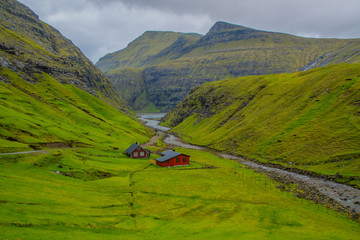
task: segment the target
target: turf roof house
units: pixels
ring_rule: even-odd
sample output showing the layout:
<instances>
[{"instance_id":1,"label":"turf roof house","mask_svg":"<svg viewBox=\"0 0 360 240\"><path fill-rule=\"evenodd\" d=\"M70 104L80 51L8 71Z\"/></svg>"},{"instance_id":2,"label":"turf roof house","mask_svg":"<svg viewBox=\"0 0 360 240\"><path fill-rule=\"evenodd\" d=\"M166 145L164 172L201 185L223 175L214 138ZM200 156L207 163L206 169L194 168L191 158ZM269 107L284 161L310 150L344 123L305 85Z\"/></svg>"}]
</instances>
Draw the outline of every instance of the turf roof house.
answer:
<instances>
[{"instance_id":1,"label":"turf roof house","mask_svg":"<svg viewBox=\"0 0 360 240\"><path fill-rule=\"evenodd\" d=\"M189 160L190 156L180 153L173 151L168 150L166 151L161 153L162 157L152 160L152 164L157 165L162 167L181 166L188 166L189 164Z\"/></svg>"},{"instance_id":2,"label":"turf roof house","mask_svg":"<svg viewBox=\"0 0 360 240\"><path fill-rule=\"evenodd\" d=\"M133 144L126 150L126 154L131 158L146 158L150 157L150 150L148 149L143 148L139 145L136 143L137 144Z\"/></svg>"}]
</instances>

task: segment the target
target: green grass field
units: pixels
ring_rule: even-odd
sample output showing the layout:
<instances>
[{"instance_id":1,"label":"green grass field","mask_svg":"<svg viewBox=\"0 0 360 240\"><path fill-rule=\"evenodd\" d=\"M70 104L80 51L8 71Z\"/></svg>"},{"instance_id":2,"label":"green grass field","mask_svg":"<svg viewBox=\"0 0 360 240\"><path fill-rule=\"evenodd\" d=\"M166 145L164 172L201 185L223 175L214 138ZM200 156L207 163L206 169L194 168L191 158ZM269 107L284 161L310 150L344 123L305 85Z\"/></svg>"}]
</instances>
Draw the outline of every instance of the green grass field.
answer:
<instances>
[{"instance_id":1,"label":"green grass field","mask_svg":"<svg viewBox=\"0 0 360 240\"><path fill-rule=\"evenodd\" d=\"M165 168L158 168L149 164L149 159L141 160L128 159L123 153L123 149L110 151L90 148L79 149L54 151L46 154L37 154L0 156L0 239L167 239L171 238L176 239L358 239L360 232L359 224L348 219L344 216L308 201L296 198L290 193L282 192L274 186L278 184L229 160L221 159L209 153L192 150L176 149L191 156L191 167ZM205 164L217 167L216 169L201 169Z\"/></svg>"}]
</instances>

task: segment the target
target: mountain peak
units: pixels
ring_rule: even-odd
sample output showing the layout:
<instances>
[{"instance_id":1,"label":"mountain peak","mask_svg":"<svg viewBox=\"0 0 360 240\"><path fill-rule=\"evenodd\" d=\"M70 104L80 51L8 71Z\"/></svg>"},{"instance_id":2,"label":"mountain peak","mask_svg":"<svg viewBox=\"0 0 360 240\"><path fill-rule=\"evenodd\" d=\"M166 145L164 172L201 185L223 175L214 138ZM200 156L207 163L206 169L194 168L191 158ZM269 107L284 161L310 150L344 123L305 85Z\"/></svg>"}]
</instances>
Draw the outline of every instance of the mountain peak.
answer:
<instances>
[{"instance_id":1,"label":"mountain peak","mask_svg":"<svg viewBox=\"0 0 360 240\"><path fill-rule=\"evenodd\" d=\"M24 19L30 21L34 21L38 20L39 17L29 8L23 4L17 1L13 1L5 0L7 1L2 1L1 4L0 8L1 8L10 14Z\"/></svg>"},{"instance_id":2,"label":"mountain peak","mask_svg":"<svg viewBox=\"0 0 360 240\"><path fill-rule=\"evenodd\" d=\"M237 41L247 39L263 37L267 32L262 31L246 27L239 25L232 24L225 22L219 21L214 24L206 35L201 38L196 44L196 47L203 46L207 46L218 43L222 42Z\"/></svg>"},{"instance_id":3,"label":"mountain peak","mask_svg":"<svg viewBox=\"0 0 360 240\"><path fill-rule=\"evenodd\" d=\"M226 22L220 21L218 21L212 26L208 33L209 34L217 32L220 32L225 30L238 29L247 29L246 27L238 25L232 24Z\"/></svg>"}]
</instances>

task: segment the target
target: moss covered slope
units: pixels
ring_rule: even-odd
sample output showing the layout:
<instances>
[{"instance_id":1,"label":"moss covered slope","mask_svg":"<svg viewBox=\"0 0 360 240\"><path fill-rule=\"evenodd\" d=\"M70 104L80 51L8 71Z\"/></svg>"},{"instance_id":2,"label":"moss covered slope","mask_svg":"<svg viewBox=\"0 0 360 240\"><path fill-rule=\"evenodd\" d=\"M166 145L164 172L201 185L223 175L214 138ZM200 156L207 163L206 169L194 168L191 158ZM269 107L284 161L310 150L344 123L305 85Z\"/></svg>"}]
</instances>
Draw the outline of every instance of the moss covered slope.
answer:
<instances>
[{"instance_id":1,"label":"moss covered slope","mask_svg":"<svg viewBox=\"0 0 360 240\"><path fill-rule=\"evenodd\" d=\"M263 161L309 170L325 174L334 174L338 173L349 176L360 176L360 119L359 115L360 87L360 64L341 64L322 68L316 68L302 73L256 76L252 76L226 80L206 84L193 90L185 100L165 116L165 124L174 127L173 131L180 133L189 142L243 155Z\"/></svg>"},{"instance_id":2,"label":"moss covered slope","mask_svg":"<svg viewBox=\"0 0 360 240\"><path fill-rule=\"evenodd\" d=\"M0 152L12 152L63 147L93 147L105 149L111 147L125 149L134 141L146 142L151 133L138 122L124 113L86 92L72 85L62 85L52 77L45 73L34 75L37 79L37 83L29 83L7 68L0 67L0 77L6 79L8 83L0 82Z\"/></svg>"},{"instance_id":3,"label":"moss covered slope","mask_svg":"<svg viewBox=\"0 0 360 240\"><path fill-rule=\"evenodd\" d=\"M262 31L218 21L205 36L195 38L191 35L182 35L175 41L177 35L158 32L146 33L123 50L107 55L96 64L110 77L113 84L124 90L120 92L131 105L138 109L138 103L140 99L143 105L152 103L163 111L168 111L186 97L192 87L211 81L240 76L295 72L335 63L345 63L360 62L359 50L360 39L315 39L299 37L287 34ZM144 86L141 91L129 98L127 93L133 90L126 87L133 79L128 73L135 68L140 72L140 78L135 78ZM186 36L189 40L184 40Z\"/></svg>"}]
</instances>

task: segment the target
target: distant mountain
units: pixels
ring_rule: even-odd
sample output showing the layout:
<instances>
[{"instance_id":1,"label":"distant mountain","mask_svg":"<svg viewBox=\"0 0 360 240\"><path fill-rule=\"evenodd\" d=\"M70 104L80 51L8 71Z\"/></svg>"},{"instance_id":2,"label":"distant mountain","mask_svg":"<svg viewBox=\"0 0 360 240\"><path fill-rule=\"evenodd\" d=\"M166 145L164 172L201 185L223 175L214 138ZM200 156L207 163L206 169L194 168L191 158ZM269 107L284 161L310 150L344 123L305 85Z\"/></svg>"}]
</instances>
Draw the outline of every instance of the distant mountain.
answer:
<instances>
[{"instance_id":1,"label":"distant mountain","mask_svg":"<svg viewBox=\"0 0 360 240\"><path fill-rule=\"evenodd\" d=\"M193 87L211 81L241 76L296 72L330 64L360 62L360 39L316 39L299 37L287 34L262 31L223 22L217 22L205 36L194 34L188 34L165 32L147 32L131 43L123 50L107 55L100 59L96 65L108 75L115 88L126 101L137 110L155 110L168 111L184 99Z\"/></svg>"},{"instance_id":2,"label":"distant mountain","mask_svg":"<svg viewBox=\"0 0 360 240\"><path fill-rule=\"evenodd\" d=\"M178 58L183 53L178 51L181 50L196 43L202 36L198 34L188 34L172 32L165 32L147 31L128 45L127 48L116 52L108 54L100 59L96 66L106 73L110 72L114 70L129 68L137 68L162 63L174 58Z\"/></svg>"},{"instance_id":3,"label":"distant mountain","mask_svg":"<svg viewBox=\"0 0 360 240\"><path fill-rule=\"evenodd\" d=\"M186 48L196 43L202 36L198 34L189 34L170 32L154 32L148 31L129 44L126 49L106 55L98 61L95 65L105 72L110 79L116 91L136 110L141 110L156 111L158 107L153 104L157 102L167 101L168 96L158 92L168 88L164 86L154 90L155 85L148 83L148 77L144 76L144 69L152 66L158 64L166 63L181 56ZM156 101L148 100L154 97L159 99ZM168 86L168 83L162 82ZM152 90L149 89L151 84ZM155 90L157 94L153 94ZM163 73L166 75L169 73Z\"/></svg>"},{"instance_id":4,"label":"distant mountain","mask_svg":"<svg viewBox=\"0 0 360 240\"><path fill-rule=\"evenodd\" d=\"M1 22L0 31L0 152L11 152L46 148L87 146L105 148L110 146L126 148L128 144L137 141L141 142L146 141L151 132L134 119L134 114L127 104L113 88L108 78L83 55L81 51L55 29L38 19L37 15L24 5L14 0L0 0L0 18Z\"/></svg>"},{"instance_id":5,"label":"distant mountain","mask_svg":"<svg viewBox=\"0 0 360 240\"><path fill-rule=\"evenodd\" d=\"M186 99L167 114L164 118L165 124L175 128L171 129L191 143L241 155L261 161L314 172L333 175L341 181L360 187L359 167L360 163L360 64L339 64L320 68L316 68L305 72L285 74L258 76L250 76L213 82L194 88Z\"/></svg>"}]
</instances>

